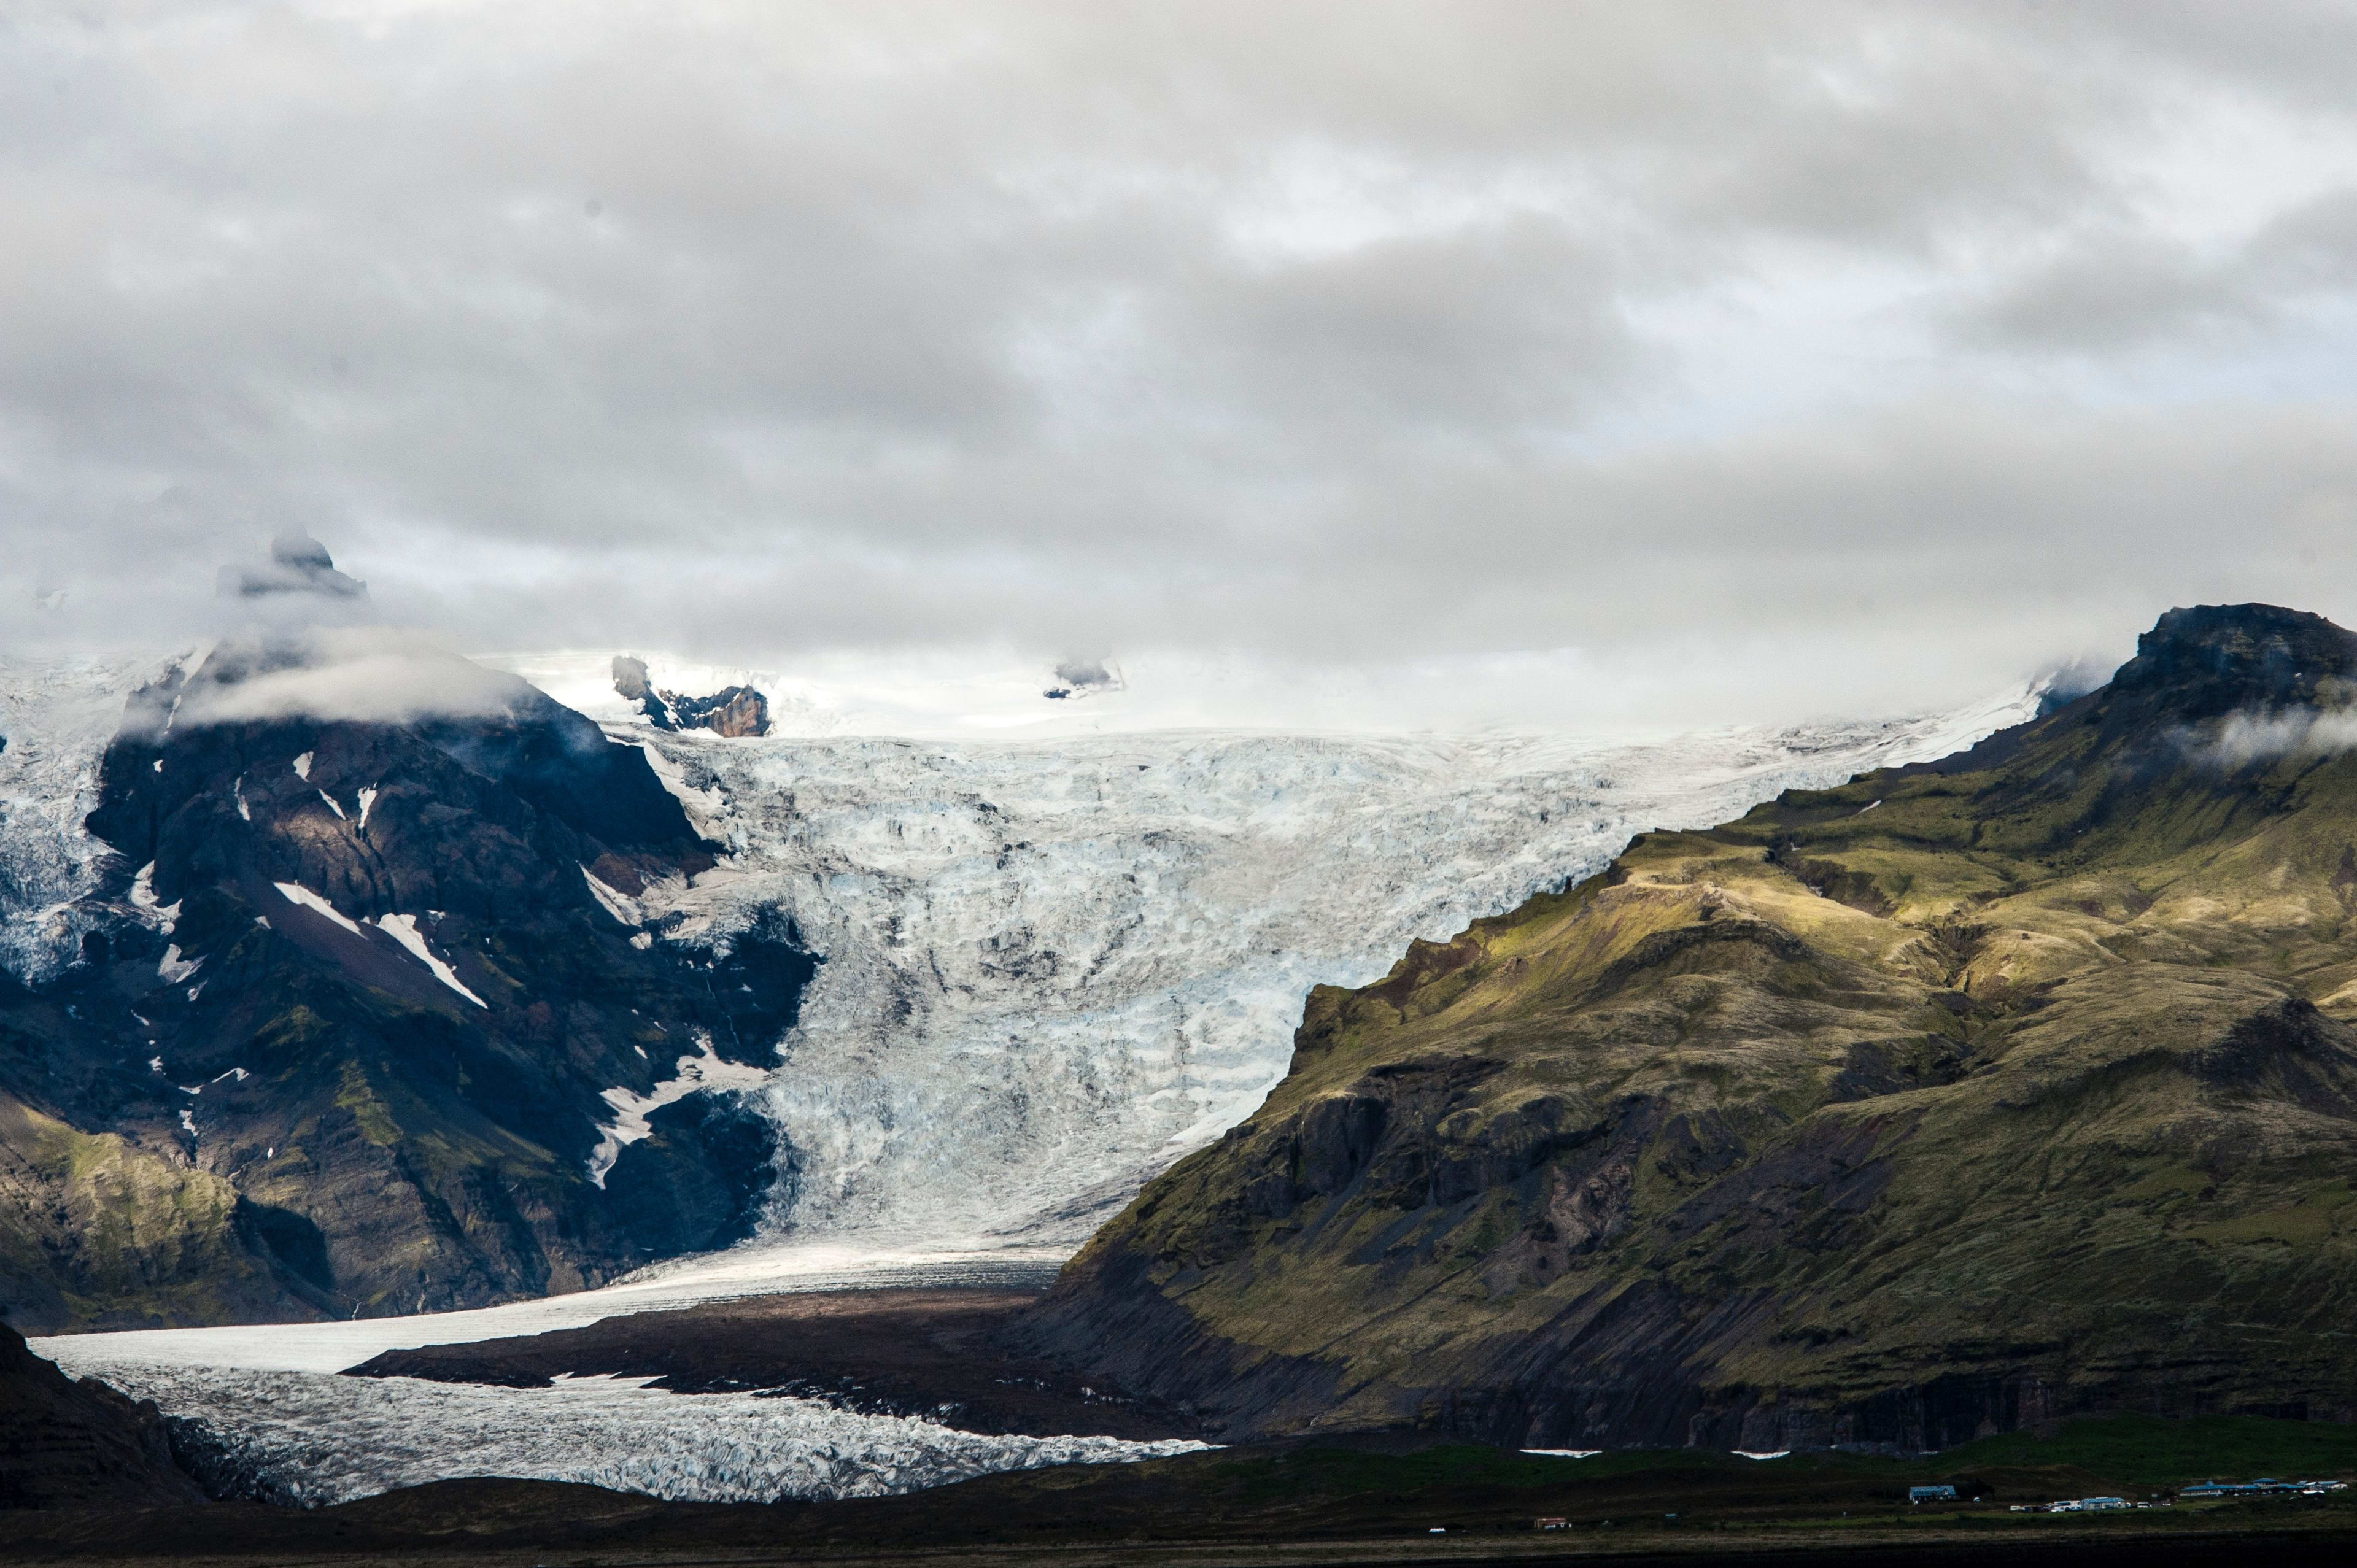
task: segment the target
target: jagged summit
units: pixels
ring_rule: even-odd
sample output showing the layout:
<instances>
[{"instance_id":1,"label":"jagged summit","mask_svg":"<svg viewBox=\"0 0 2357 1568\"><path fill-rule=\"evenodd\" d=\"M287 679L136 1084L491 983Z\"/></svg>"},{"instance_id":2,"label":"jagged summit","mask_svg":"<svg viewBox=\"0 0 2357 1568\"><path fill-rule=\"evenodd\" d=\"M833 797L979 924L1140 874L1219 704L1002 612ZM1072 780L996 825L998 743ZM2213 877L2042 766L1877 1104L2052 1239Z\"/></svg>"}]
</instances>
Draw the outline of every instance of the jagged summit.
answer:
<instances>
[{"instance_id":1,"label":"jagged summit","mask_svg":"<svg viewBox=\"0 0 2357 1568\"><path fill-rule=\"evenodd\" d=\"M702 729L730 738L764 736L770 731L770 720L767 696L750 685L732 684L711 695L697 697L652 687L646 661L632 655L616 654L611 664L614 692L637 706L657 730Z\"/></svg>"},{"instance_id":2,"label":"jagged summit","mask_svg":"<svg viewBox=\"0 0 2357 1568\"><path fill-rule=\"evenodd\" d=\"M2234 787L2230 775L2296 752L2319 756L2357 738L2357 636L2318 615L2265 604L2179 607L2164 613L2109 681L1950 757L1898 769L1893 776L1951 775L1978 771L2039 756L2044 764L2025 776L2048 790L2091 765L2107 770L2103 812L2115 815L2126 796L2152 789Z\"/></svg>"}]
</instances>

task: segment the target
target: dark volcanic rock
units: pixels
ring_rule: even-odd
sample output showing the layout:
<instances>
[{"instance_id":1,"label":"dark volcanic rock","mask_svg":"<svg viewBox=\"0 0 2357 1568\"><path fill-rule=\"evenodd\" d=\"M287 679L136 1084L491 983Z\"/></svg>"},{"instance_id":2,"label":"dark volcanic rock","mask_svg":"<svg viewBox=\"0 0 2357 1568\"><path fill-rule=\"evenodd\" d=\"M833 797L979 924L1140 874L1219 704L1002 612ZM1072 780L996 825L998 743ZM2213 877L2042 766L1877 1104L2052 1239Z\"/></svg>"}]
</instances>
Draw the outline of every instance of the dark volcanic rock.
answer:
<instances>
[{"instance_id":1,"label":"dark volcanic rock","mask_svg":"<svg viewBox=\"0 0 2357 1568\"><path fill-rule=\"evenodd\" d=\"M561 1374L657 1378L660 1386L684 1392L761 1390L818 1397L869 1413L919 1415L970 1432L1041 1435L1095 1434L1138 1439L1197 1435L1197 1423L1163 1404L1129 1398L1111 1384L1005 1351L996 1338L1010 1320L1038 1299L1036 1293L974 1289L818 1291L608 1318L586 1327L478 1343L386 1351L350 1373L541 1388Z\"/></svg>"},{"instance_id":2,"label":"dark volcanic rock","mask_svg":"<svg viewBox=\"0 0 2357 1568\"><path fill-rule=\"evenodd\" d=\"M0 1509L141 1508L201 1503L204 1493L172 1462L161 1418L151 1402L135 1403L96 1380L71 1380L52 1363L32 1354L20 1336L0 1324Z\"/></svg>"}]
</instances>

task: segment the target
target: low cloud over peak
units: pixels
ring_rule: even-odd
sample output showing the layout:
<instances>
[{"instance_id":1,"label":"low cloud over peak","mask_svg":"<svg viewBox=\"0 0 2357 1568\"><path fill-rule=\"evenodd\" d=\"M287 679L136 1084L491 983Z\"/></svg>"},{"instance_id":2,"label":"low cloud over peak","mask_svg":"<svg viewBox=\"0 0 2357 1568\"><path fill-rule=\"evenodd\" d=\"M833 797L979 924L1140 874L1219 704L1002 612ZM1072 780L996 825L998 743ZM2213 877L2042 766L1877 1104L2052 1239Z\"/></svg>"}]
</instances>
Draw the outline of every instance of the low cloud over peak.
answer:
<instances>
[{"instance_id":1,"label":"low cloud over peak","mask_svg":"<svg viewBox=\"0 0 2357 1568\"><path fill-rule=\"evenodd\" d=\"M326 546L298 529L282 533L272 542L267 566L223 566L219 578L220 596L292 614L315 616L331 608L339 612L367 600L367 584L337 570Z\"/></svg>"},{"instance_id":2,"label":"low cloud over peak","mask_svg":"<svg viewBox=\"0 0 2357 1568\"><path fill-rule=\"evenodd\" d=\"M209 725L304 717L317 720L401 724L429 717L484 717L528 713L548 702L525 681L465 659L429 636L382 627L314 628L293 633L249 633L219 641L172 693L174 701L146 714L153 726L181 729Z\"/></svg>"}]
</instances>

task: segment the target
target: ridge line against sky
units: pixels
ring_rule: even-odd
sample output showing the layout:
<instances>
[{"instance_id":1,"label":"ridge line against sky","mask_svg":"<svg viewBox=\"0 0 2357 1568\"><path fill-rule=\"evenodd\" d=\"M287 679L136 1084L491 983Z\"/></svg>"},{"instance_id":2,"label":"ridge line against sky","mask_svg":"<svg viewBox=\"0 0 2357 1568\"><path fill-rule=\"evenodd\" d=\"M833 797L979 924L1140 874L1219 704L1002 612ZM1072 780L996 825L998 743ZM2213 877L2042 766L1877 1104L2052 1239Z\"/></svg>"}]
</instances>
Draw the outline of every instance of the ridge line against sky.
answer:
<instances>
[{"instance_id":1,"label":"ridge line against sky","mask_svg":"<svg viewBox=\"0 0 2357 1568\"><path fill-rule=\"evenodd\" d=\"M386 617L471 648L650 647L724 666L1091 659L1232 668L1239 684L1294 682L1308 724L1329 690L1400 691L1405 721L1697 724L1938 708L2083 655L2107 668L2169 605L2259 598L2356 620L2357 9L2306 4L1216 5L182 4L0 13L0 631L18 649L197 636L219 622L214 573L289 527L323 538Z\"/></svg>"}]
</instances>

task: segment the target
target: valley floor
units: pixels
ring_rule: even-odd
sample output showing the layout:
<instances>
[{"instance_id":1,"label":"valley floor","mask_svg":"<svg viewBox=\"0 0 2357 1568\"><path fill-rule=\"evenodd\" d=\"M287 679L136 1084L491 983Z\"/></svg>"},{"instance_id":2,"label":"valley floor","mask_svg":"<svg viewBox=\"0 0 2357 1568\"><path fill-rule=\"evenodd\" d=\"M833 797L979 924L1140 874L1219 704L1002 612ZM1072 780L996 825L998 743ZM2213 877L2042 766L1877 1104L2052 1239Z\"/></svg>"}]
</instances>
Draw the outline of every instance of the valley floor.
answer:
<instances>
[{"instance_id":1,"label":"valley floor","mask_svg":"<svg viewBox=\"0 0 2357 1568\"><path fill-rule=\"evenodd\" d=\"M1570 1497L1503 1497L1480 1484L1422 1488L1338 1507L1333 1499L1263 1499L1251 1518L1228 1510L1178 1514L1168 1464L1075 1489L1058 1477L997 1477L910 1498L779 1506L665 1504L571 1486L498 1481L441 1483L313 1513L230 1505L128 1516L16 1515L0 1562L242 1568L297 1563L513 1568L630 1568L792 1562L985 1568L1051 1563L1079 1568L1340 1568L1340 1564L1459 1565L1575 1561L1653 1565L1712 1559L1810 1568L1937 1568L1997 1563L2030 1568L2235 1568L2256 1560L2282 1568L2345 1563L2357 1545L2357 1511L2346 1506L2187 1509L2171 1517L2027 1518L1998 1511L1919 1515L1888 1498L1852 1497L1846 1513L1798 1486L1782 1504L1717 1505L1692 1479L1663 1492L1662 1476L1641 1474ZM1283 1462L1263 1452L1177 1462L1196 1470L1265 1471ZM1525 1509L1570 1505L1576 1511L1570 1530L1534 1532ZM1674 1520L1654 1511L1664 1499L1684 1504ZM1576 1510L1618 1505L1618 1520ZM1422 1521L1436 1516L1455 1521L1444 1535Z\"/></svg>"}]
</instances>

